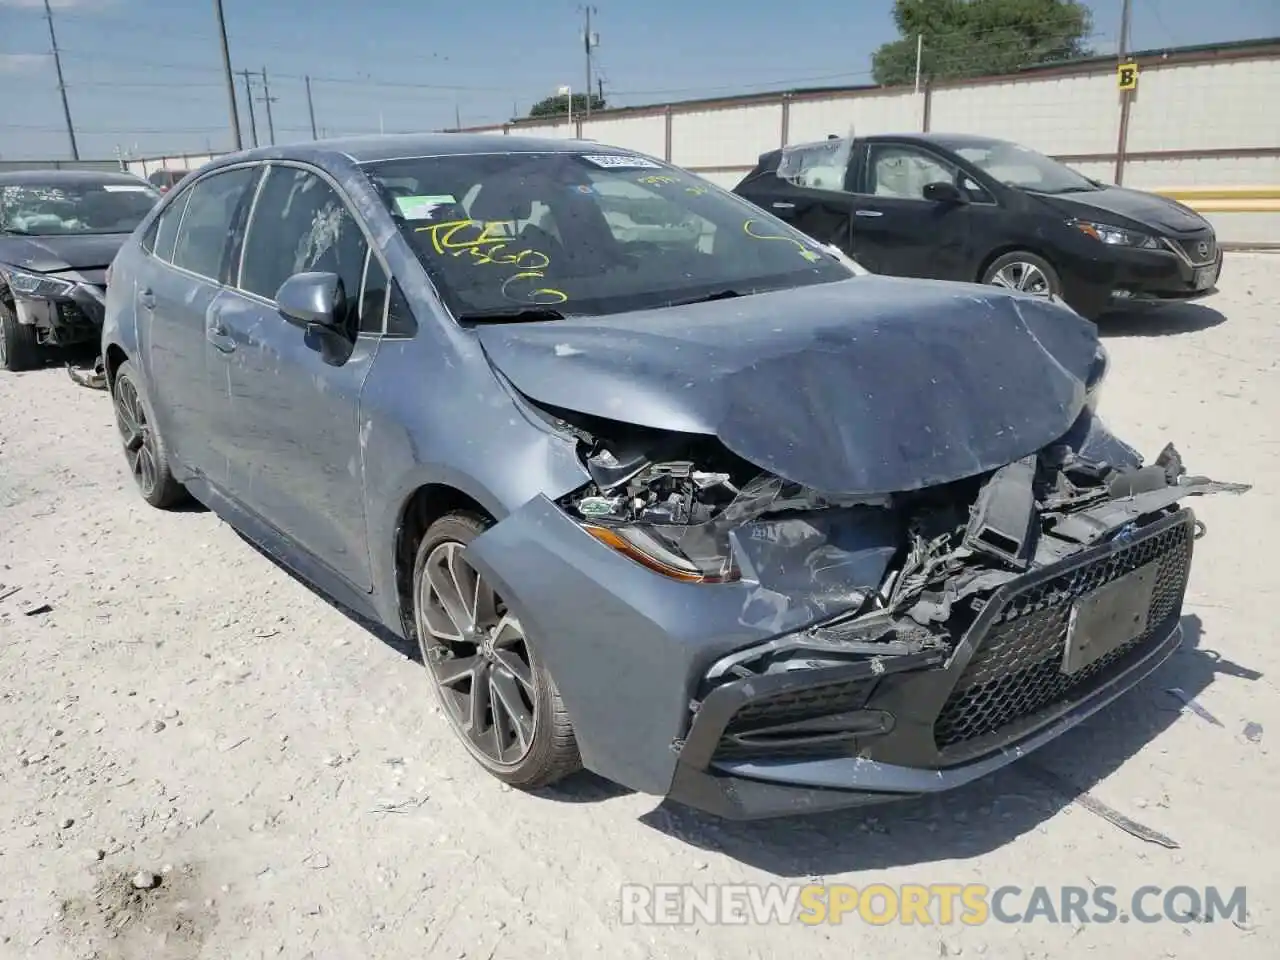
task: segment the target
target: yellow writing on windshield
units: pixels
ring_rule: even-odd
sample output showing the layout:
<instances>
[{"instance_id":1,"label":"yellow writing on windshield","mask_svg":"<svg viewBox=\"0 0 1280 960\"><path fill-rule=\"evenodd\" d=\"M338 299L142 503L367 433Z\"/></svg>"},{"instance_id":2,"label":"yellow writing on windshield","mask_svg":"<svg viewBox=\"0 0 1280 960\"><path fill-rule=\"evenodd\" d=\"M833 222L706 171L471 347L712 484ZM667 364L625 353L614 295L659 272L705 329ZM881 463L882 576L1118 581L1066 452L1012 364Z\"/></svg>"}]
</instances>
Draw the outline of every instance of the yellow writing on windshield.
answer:
<instances>
[{"instance_id":1,"label":"yellow writing on windshield","mask_svg":"<svg viewBox=\"0 0 1280 960\"><path fill-rule=\"evenodd\" d=\"M637 183L653 186L658 186L674 184L678 185L682 182L676 177L669 175L647 175L637 179ZM696 196L700 196L708 192L708 187L701 185L684 185L684 192Z\"/></svg>"},{"instance_id":2,"label":"yellow writing on windshield","mask_svg":"<svg viewBox=\"0 0 1280 960\"><path fill-rule=\"evenodd\" d=\"M428 234L433 249L440 255L465 256L475 265L495 264L514 266L520 270L504 280L500 288L503 295L512 300L525 300L544 305L563 303L568 300L567 294L555 288L539 287L527 290L522 297L508 289L518 281L525 282L545 278L545 270L550 264L550 257L544 252L528 248L512 251L508 250L510 238L503 232L498 232L500 223L465 219L442 222L415 228L415 232ZM472 231L477 231L475 236L468 236Z\"/></svg>"},{"instance_id":3,"label":"yellow writing on windshield","mask_svg":"<svg viewBox=\"0 0 1280 960\"><path fill-rule=\"evenodd\" d=\"M794 237L771 234L763 234L752 231L753 224L760 224L761 222L753 218L745 221L743 225L744 232L752 238L762 240L780 240L788 242L796 246L801 256L809 262L816 262L821 260L821 254L807 247L800 241Z\"/></svg>"}]
</instances>

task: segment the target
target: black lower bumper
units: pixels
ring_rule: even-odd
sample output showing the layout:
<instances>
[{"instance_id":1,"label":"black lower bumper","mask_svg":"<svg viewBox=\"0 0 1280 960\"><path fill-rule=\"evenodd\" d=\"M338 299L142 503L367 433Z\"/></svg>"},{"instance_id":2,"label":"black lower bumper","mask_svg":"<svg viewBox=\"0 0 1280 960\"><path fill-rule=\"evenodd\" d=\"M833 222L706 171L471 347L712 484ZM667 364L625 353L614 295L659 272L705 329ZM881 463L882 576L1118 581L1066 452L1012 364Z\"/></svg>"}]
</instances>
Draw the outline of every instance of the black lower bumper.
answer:
<instances>
[{"instance_id":1,"label":"black lower bumper","mask_svg":"<svg viewBox=\"0 0 1280 960\"><path fill-rule=\"evenodd\" d=\"M1086 316L1095 315L1108 307L1120 306L1127 303L1192 301L1216 294L1224 258L1211 235L1207 240L1165 241L1166 249L1113 248L1102 258L1078 264L1078 268L1063 273L1064 297L1071 306ZM1206 244L1205 253L1198 250L1201 242Z\"/></svg>"},{"instance_id":2,"label":"black lower bumper","mask_svg":"<svg viewBox=\"0 0 1280 960\"><path fill-rule=\"evenodd\" d=\"M1152 524L1005 583L987 601L949 655L916 654L839 667L753 677L716 686L700 701L682 743L669 798L732 819L753 819L858 806L949 790L987 775L1063 734L1127 691L1167 659L1181 642L1180 618L1195 535L1194 514L1184 508ZM1149 585L1142 631L1070 676L1064 672L1069 623L1080 602L1132 574ZM752 736L752 731L791 729L799 719L845 733L779 742Z\"/></svg>"}]
</instances>

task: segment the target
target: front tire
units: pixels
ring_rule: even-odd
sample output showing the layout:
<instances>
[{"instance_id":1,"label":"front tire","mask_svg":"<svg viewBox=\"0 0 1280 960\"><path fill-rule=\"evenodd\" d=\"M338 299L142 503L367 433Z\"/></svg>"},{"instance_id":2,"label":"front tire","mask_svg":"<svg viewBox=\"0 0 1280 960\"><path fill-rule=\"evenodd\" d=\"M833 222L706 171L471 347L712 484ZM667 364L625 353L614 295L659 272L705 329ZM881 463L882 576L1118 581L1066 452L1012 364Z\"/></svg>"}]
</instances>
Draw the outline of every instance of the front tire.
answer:
<instances>
[{"instance_id":1,"label":"front tire","mask_svg":"<svg viewBox=\"0 0 1280 960\"><path fill-rule=\"evenodd\" d=\"M1002 287L1045 299L1062 296L1062 282L1053 266L1041 257L1027 251L1015 251L1001 255L984 270L981 283Z\"/></svg>"},{"instance_id":2,"label":"front tire","mask_svg":"<svg viewBox=\"0 0 1280 960\"><path fill-rule=\"evenodd\" d=\"M19 324L14 308L0 300L0 367L10 372L21 372L37 368L41 363L41 349L37 340L35 326Z\"/></svg>"},{"instance_id":3,"label":"front tire","mask_svg":"<svg viewBox=\"0 0 1280 960\"><path fill-rule=\"evenodd\" d=\"M466 547L491 524L488 520L471 512L454 512L430 525L417 550L413 579L414 624L423 659L431 675L441 707L459 739L476 761L502 782L526 791L548 786L582 768L574 732L557 689L519 621L500 596L466 560Z\"/></svg>"},{"instance_id":4,"label":"front tire","mask_svg":"<svg viewBox=\"0 0 1280 960\"><path fill-rule=\"evenodd\" d=\"M131 475L144 499L152 506L163 509L176 505L187 499L187 491L172 475L167 449L155 426L151 409L134 368L126 360L117 369L112 393L117 423Z\"/></svg>"}]
</instances>

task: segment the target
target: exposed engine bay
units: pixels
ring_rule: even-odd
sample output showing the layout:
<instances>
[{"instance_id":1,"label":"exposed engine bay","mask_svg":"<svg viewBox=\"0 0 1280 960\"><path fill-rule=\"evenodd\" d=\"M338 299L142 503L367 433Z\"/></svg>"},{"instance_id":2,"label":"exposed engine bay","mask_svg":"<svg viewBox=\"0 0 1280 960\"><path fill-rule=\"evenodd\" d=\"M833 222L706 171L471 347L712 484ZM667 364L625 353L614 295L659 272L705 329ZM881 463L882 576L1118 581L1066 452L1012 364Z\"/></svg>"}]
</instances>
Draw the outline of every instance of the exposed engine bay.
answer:
<instances>
[{"instance_id":1,"label":"exposed engine bay","mask_svg":"<svg viewBox=\"0 0 1280 960\"><path fill-rule=\"evenodd\" d=\"M1250 487L1189 476L1176 449L1170 443L1149 466L1087 412L1066 439L994 471L933 488L872 498L828 496L760 470L707 438L649 438L613 444L575 427L591 482L560 501L593 536L634 560L675 579L709 584L738 582L755 586L741 619L759 625L779 610L810 604L815 626L726 657L713 666L707 678L729 680L935 651L944 660L997 588L1015 578L1061 561L1105 540L1126 537L1178 509L1175 502L1189 495L1246 491Z\"/></svg>"}]
</instances>

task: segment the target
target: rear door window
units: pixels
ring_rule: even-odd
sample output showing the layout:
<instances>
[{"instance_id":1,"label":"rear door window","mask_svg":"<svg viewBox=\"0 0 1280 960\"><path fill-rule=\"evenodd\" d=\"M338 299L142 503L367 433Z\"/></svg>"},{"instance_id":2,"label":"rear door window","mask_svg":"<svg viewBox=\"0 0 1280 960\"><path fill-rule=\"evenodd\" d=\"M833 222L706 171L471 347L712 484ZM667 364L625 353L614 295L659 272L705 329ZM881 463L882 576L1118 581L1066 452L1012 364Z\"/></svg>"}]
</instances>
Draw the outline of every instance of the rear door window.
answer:
<instances>
[{"instance_id":1,"label":"rear door window","mask_svg":"<svg viewBox=\"0 0 1280 960\"><path fill-rule=\"evenodd\" d=\"M183 218L177 234L172 262L177 266L214 281L221 280L224 257L250 187L259 171L257 167L244 167L212 175L193 185Z\"/></svg>"},{"instance_id":2,"label":"rear door window","mask_svg":"<svg viewBox=\"0 0 1280 960\"><path fill-rule=\"evenodd\" d=\"M151 232L150 251L156 257L167 262L172 262L178 228L192 191L188 189L174 199L161 214Z\"/></svg>"}]
</instances>

